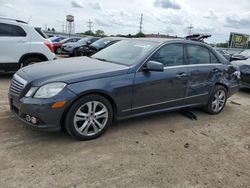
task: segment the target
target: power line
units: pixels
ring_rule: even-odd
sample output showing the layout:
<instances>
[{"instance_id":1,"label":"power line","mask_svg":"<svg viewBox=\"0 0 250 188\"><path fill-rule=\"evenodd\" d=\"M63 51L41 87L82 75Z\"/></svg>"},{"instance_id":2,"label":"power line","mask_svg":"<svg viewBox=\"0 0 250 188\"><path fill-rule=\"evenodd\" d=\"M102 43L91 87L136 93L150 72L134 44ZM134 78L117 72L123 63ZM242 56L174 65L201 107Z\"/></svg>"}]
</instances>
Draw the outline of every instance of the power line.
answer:
<instances>
[{"instance_id":1,"label":"power line","mask_svg":"<svg viewBox=\"0 0 250 188\"><path fill-rule=\"evenodd\" d=\"M140 24L139 29L140 34L142 32L143 20L143 14L141 14Z\"/></svg>"},{"instance_id":2,"label":"power line","mask_svg":"<svg viewBox=\"0 0 250 188\"><path fill-rule=\"evenodd\" d=\"M92 31L93 23L90 18L89 21L86 23L88 23L89 31Z\"/></svg>"}]
</instances>

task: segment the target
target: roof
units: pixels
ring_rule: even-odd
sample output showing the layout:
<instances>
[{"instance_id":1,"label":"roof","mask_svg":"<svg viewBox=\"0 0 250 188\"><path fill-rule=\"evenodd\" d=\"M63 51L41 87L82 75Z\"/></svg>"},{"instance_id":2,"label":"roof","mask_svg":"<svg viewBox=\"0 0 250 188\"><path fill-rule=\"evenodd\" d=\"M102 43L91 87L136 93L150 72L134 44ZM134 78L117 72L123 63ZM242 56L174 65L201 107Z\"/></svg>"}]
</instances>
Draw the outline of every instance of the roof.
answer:
<instances>
[{"instance_id":1,"label":"roof","mask_svg":"<svg viewBox=\"0 0 250 188\"><path fill-rule=\"evenodd\" d=\"M16 22L25 24L29 24L27 22L20 20L15 19L7 18L0 17L0 20L3 20Z\"/></svg>"}]
</instances>

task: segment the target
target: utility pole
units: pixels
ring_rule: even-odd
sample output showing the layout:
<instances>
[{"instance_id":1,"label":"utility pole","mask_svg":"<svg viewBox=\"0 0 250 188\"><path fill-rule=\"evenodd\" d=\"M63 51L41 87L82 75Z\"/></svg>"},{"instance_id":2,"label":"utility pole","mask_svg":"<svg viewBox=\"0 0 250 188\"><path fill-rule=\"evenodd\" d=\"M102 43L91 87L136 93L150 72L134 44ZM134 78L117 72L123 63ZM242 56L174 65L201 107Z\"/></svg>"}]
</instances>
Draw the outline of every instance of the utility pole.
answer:
<instances>
[{"instance_id":1,"label":"utility pole","mask_svg":"<svg viewBox=\"0 0 250 188\"><path fill-rule=\"evenodd\" d=\"M66 24L62 23L62 33L64 33L64 29L65 25Z\"/></svg>"},{"instance_id":2,"label":"utility pole","mask_svg":"<svg viewBox=\"0 0 250 188\"><path fill-rule=\"evenodd\" d=\"M89 31L92 31L93 23L90 18L89 21L86 23L88 23Z\"/></svg>"},{"instance_id":3,"label":"utility pole","mask_svg":"<svg viewBox=\"0 0 250 188\"><path fill-rule=\"evenodd\" d=\"M191 35L192 31L192 29L194 28L191 23L189 27L187 27L189 30L189 35Z\"/></svg>"},{"instance_id":4,"label":"utility pole","mask_svg":"<svg viewBox=\"0 0 250 188\"><path fill-rule=\"evenodd\" d=\"M141 14L140 22L139 31L141 33L142 33L142 29L143 21L143 14Z\"/></svg>"}]
</instances>

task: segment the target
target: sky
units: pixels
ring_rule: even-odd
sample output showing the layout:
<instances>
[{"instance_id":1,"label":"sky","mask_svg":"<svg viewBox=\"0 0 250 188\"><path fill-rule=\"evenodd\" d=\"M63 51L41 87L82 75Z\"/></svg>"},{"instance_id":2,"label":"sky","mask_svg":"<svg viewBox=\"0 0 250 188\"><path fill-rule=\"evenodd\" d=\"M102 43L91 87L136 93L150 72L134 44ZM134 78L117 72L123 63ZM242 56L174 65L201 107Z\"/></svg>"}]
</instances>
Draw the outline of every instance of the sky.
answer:
<instances>
[{"instance_id":1,"label":"sky","mask_svg":"<svg viewBox=\"0 0 250 188\"><path fill-rule=\"evenodd\" d=\"M0 17L5 17L24 20L35 26L45 28L45 25L50 28L54 27L58 31L62 31L66 19L66 15L71 13L75 18L75 28L76 32L83 32L88 30L87 22L90 18L93 22L93 31L100 29L109 35L118 34L136 34L139 30L140 15L143 14L143 32L148 34L155 33L183 36L185 36L189 33L188 27L191 23L193 27L193 33L207 33L213 36L207 41L212 43L226 42L229 38L230 32L234 32L250 34L250 0L142 0L66 0L0 0Z\"/></svg>"}]
</instances>

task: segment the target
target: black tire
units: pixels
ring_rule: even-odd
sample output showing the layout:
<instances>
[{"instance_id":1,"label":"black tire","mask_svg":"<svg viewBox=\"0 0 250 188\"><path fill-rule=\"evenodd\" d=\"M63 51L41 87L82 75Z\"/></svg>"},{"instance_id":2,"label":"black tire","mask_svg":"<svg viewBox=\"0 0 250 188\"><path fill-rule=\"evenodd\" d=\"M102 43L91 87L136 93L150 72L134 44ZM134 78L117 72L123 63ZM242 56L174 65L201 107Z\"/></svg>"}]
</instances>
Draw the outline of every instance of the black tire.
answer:
<instances>
[{"instance_id":1,"label":"black tire","mask_svg":"<svg viewBox=\"0 0 250 188\"><path fill-rule=\"evenodd\" d=\"M208 112L208 113L213 115L218 114L223 110L226 104L227 100L227 90L224 86L218 85L216 85L213 91L205 108L206 112ZM215 101L216 95L218 92L222 92L223 93L224 91L225 95L225 96L223 100L225 100L223 104L219 109L215 110L213 107L213 102Z\"/></svg>"},{"instance_id":2,"label":"black tire","mask_svg":"<svg viewBox=\"0 0 250 188\"><path fill-rule=\"evenodd\" d=\"M66 116L65 123L65 128L68 133L73 137L79 140L89 140L97 138L103 134L108 128L111 124L113 119L113 111L112 107L110 103L107 99L102 96L94 94L90 94L92 95L87 95L79 99L75 102L73 104L70 108ZM83 130L81 135L75 126L77 126L74 121L77 113L82 106L89 102L99 102L105 106L107 111L107 117L106 122L102 129L98 130L100 131L93 135L83 135L83 133L88 125L87 124ZM84 122L83 124L81 121L80 125L83 125L87 121L92 125L90 122L90 120L83 120ZM91 128L90 126L86 129L90 129Z\"/></svg>"},{"instance_id":3,"label":"black tire","mask_svg":"<svg viewBox=\"0 0 250 188\"><path fill-rule=\"evenodd\" d=\"M73 57L75 57L80 56L79 49L75 49L73 52Z\"/></svg>"},{"instance_id":4,"label":"black tire","mask_svg":"<svg viewBox=\"0 0 250 188\"><path fill-rule=\"evenodd\" d=\"M61 54L62 52L61 48L57 48L55 51L56 54Z\"/></svg>"},{"instance_id":5,"label":"black tire","mask_svg":"<svg viewBox=\"0 0 250 188\"><path fill-rule=\"evenodd\" d=\"M22 67L24 67L35 63L42 62L42 59L38 57L29 57L25 59L22 61Z\"/></svg>"}]
</instances>

